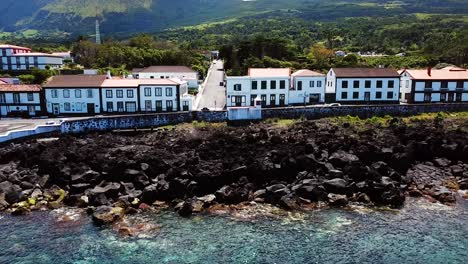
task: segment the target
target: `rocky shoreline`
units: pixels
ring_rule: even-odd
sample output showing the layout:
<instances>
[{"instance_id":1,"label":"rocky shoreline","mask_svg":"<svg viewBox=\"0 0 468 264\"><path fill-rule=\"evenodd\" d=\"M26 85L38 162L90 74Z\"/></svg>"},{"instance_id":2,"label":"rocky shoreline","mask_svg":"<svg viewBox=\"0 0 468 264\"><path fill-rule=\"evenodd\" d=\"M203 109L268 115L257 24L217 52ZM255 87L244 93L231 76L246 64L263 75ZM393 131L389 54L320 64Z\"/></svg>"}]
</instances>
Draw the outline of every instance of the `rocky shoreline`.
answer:
<instances>
[{"instance_id":1,"label":"rocky shoreline","mask_svg":"<svg viewBox=\"0 0 468 264\"><path fill-rule=\"evenodd\" d=\"M112 133L60 137L56 140L30 140L0 148L0 210L19 215L41 209L54 209L66 206L86 208L97 225L106 225L121 219L126 215L161 207L173 208L182 216L248 203L265 203L291 210L297 210L325 206L344 206L358 204L399 208L403 205L407 196L420 197L448 204L454 203L456 191L468 189L468 115L451 115L440 114L421 118L378 118L363 120L349 117L285 123L281 119L242 127L231 127L221 124L182 125L175 128L164 128L154 132L130 134Z\"/></svg>"}]
</instances>

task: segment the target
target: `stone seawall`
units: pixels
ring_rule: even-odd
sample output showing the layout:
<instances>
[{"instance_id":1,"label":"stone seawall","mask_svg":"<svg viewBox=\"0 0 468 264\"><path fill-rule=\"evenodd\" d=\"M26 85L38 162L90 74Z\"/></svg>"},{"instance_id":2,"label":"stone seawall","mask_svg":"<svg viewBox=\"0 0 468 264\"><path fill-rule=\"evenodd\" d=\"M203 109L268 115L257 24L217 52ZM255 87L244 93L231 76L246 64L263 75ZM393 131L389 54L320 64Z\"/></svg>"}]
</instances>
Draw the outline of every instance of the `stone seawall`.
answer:
<instances>
[{"instance_id":1,"label":"stone seawall","mask_svg":"<svg viewBox=\"0 0 468 264\"><path fill-rule=\"evenodd\" d=\"M173 125L195 121L218 122L222 122L226 121L226 111L213 111L211 112L189 112L171 113L149 114L128 115L103 117L93 117L86 119L65 121L61 125L61 133L80 133L96 131L106 131L118 129L147 128L168 125Z\"/></svg>"},{"instance_id":2,"label":"stone seawall","mask_svg":"<svg viewBox=\"0 0 468 264\"><path fill-rule=\"evenodd\" d=\"M468 111L468 103L462 104L431 104L409 105L380 105L358 106L324 107L309 107L305 108L297 107L262 109L262 119L275 118L299 118L316 119L326 117L351 115L363 118L388 115L397 116L404 116L413 115L421 113L446 112L453 112ZM197 111L193 112L146 114L117 116L101 117L93 117L86 119L66 121L61 124L61 133L79 133L97 131L106 131L118 129L146 128L177 124L195 121L216 122L223 122L227 120L227 111L210 111L208 112Z\"/></svg>"},{"instance_id":3,"label":"stone seawall","mask_svg":"<svg viewBox=\"0 0 468 264\"><path fill-rule=\"evenodd\" d=\"M309 107L305 108L297 107L273 108L269 109L262 109L262 119L275 118L282 118L293 119L298 118L315 119L327 117L352 115L350 116L358 116L361 118L368 118L374 116L383 116L387 115L396 116L405 116L414 115L422 113L447 112L455 112L468 111L468 103L463 103L459 104L429 104L407 105L375 105L357 106L323 107Z\"/></svg>"}]
</instances>

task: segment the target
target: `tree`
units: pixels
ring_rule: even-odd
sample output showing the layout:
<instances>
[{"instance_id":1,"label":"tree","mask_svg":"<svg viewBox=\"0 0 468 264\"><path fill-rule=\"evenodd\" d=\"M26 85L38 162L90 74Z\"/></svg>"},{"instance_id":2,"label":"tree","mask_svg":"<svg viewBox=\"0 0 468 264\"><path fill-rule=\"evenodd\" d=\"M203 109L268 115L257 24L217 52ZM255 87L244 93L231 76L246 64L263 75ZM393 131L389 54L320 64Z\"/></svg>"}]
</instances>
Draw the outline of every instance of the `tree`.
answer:
<instances>
[{"instance_id":1,"label":"tree","mask_svg":"<svg viewBox=\"0 0 468 264\"><path fill-rule=\"evenodd\" d=\"M26 74L22 75L19 75L18 77L21 82L21 83L26 84L33 84L35 80L35 76L31 74Z\"/></svg>"},{"instance_id":2,"label":"tree","mask_svg":"<svg viewBox=\"0 0 468 264\"><path fill-rule=\"evenodd\" d=\"M311 47L309 54L308 53L307 58L314 68L319 69L325 69L330 67L331 65L331 61L334 56L334 54L333 50L329 49L328 49L322 44L316 44Z\"/></svg>"}]
</instances>

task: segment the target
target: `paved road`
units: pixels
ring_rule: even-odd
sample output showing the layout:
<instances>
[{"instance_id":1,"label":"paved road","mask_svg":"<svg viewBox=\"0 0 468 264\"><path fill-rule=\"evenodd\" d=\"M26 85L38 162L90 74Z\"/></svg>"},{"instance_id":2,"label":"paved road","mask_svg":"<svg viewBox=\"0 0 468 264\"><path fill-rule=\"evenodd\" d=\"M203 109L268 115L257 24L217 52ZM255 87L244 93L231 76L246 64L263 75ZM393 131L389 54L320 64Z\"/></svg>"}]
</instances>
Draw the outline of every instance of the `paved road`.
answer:
<instances>
[{"instance_id":1,"label":"paved road","mask_svg":"<svg viewBox=\"0 0 468 264\"><path fill-rule=\"evenodd\" d=\"M25 129L34 129L36 126L41 125L46 125L46 122L48 122L52 121L58 123L61 121L59 120L67 119L71 120L76 119L84 119L89 117L78 117L76 118L52 118L44 119L28 119L6 118L1 118L0 121L0 135L5 134L10 131L20 130Z\"/></svg>"},{"instance_id":2,"label":"paved road","mask_svg":"<svg viewBox=\"0 0 468 264\"><path fill-rule=\"evenodd\" d=\"M205 107L209 108L211 110L219 110L223 109L226 104L226 90L224 86L220 86L220 82L224 81L224 77L223 62L220 60L215 61L213 66L210 70L211 73L207 80L197 108L201 109Z\"/></svg>"}]
</instances>

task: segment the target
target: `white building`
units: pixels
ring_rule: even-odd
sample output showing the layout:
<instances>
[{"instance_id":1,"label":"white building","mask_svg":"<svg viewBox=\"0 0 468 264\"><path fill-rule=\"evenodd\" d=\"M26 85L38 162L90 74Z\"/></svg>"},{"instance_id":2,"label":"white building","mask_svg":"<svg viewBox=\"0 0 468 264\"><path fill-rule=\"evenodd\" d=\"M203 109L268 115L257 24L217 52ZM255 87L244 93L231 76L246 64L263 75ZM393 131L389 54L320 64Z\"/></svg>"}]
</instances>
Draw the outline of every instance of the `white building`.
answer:
<instances>
[{"instance_id":1,"label":"white building","mask_svg":"<svg viewBox=\"0 0 468 264\"><path fill-rule=\"evenodd\" d=\"M47 112L52 115L92 115L100 113L107 114L145 112L161 112L184 111L191 111L193 106L194 97L187 93L187 82L174 79L130 79L114 78L104 75L63 75L53 77L44 85L45 103L47 108Z\"/></svg>"},{"instance_id":2,"label":"white building","mask_svg":"<svg viewBox=\"0 0 468 264\"><path fill-rule=\"evenodd\" d=\"M424 70L414 70L406 69L401 72L401 88L402 94L401 99L403 102L414 103L448 102L468 102L468 71L465 69L454 67L448 67L438 70L429 68Z\"/></svg>"},{"instance_id":3,"label":"white building","mask_svg":"<svg viewBox=\"0 0 468 264\"><path fill-rule=\"evenodd\" d=\"M132 113L141 111L140 105L138 100L139 86L138 80L130 79L106 79L101 86L100 95L102 99L102 109L104 113Z\"/></svg>"},{"instance_id":4,"label":"white building","mask_svg":"<svg viewBox=\"0 0 468 264\"><path fill-rule=\"evenodd\" d=\"M40 85L31 85L9 84L0 84L0 116L12 116L31 117L36 116L42 114L42 106L41 101L42 94Z\"/></svg>"},{"instance_id":5,"label":"white building","mask_svg":"<svg viewBox=\"0 0 468 264\"><path fill-rule=\"evenodd\" d=\"M30 48L23 47L11 45L0 44L0 70L28 70L33 68L44 69L48 66L51 68L58 68L62 67L63 63L63 58L60 56L46 53L32 52Z\"/></svg>"},{"instance_id":6,"label":"white building","mask_svg":"<svg viewBox=\"0 0 468 264\"><path fill-rule=\"evenodd\" d=\"M250 68L247 76L234 76L226 78L227 102L227 107L253 106L255 98L260 97L263 107L267 107L284 106L289 104L289 95L291 72L289 68Z\"/></svg>"},{"instance_id":7,"label":"white building","mask_svg":"<svg viewBox=\"0 0 468 264\"><path fill-rule=\"evenodd\" d=\"M316 72L309 70L299 70L292 74L292 86L289 92L289 105L302 104L316 104L325 102L325 93L326 75Z\"/></svg>"},{"instance_id":8,"label":"white building","mask_svg":"<svg viewBox=\"0 0 468 264\"><path fill-rule=\"evenodd\" d=\"M151 66L146 68L140 69L133 69L132 74L134 79L179 79L188 83L188 88L198 88L198 82L199 76L197 72L188 67L184 66Z\"/></svg>"},{"instance_id":9,"label":"white building","mask_svg":"<svg viewBox=\"0 0 468 264\"><path fill-rule=\"evenodd\" d=\"M377 103L381 104L390 103L399 103L400 76L398 72L392 69L384 68L332 68L327 75L327 79L325 99L326 103L331 103L336 102L344 104L356 104Z\"/></svg>"},{"instance_id":10,"label":"white building","mask_svg":"<svg viewBox=\"0 0 468 264\"><path fill-rule=\"evenodd\" d=\"M101 89L102 84L106 79L106 75L62 75L53 77L43 86L45 97L45 101L47 112L52 115L83 115L87 114L92 115L102 112Z\"/></svg>"}]
</instances>

